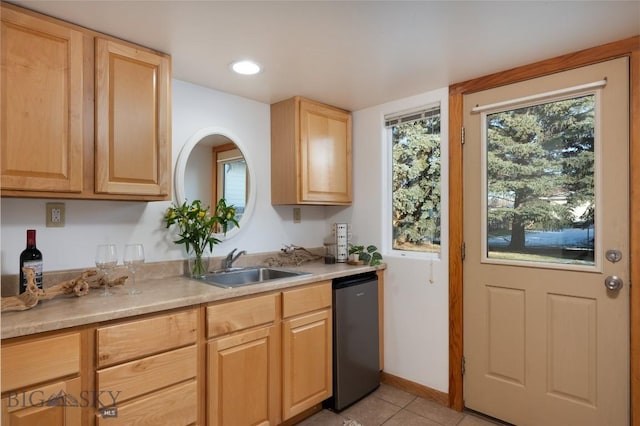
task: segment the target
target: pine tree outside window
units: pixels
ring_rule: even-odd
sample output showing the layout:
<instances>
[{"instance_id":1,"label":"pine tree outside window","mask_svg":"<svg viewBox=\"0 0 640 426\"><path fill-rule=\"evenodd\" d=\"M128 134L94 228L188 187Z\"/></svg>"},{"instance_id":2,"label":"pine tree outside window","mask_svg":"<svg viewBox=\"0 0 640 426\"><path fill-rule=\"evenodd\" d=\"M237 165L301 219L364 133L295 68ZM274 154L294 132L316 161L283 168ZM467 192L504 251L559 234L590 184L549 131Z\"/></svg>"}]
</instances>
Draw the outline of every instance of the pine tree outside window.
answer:
<instances>
[{"instance_id":1,"label":"pine tree outside window","mask_svg":"<svg viewBox=\"0 0 640 426\"><path fill-rule=\"evenodd\" d=\"M392 154L391 211L391 241L393 250L412 252L433 253L440 253L441 225L441 124L440 104L409 111L385 116L385 125L389 130Z\"/></svg>"},{"instance_id":2,"label":"pine tree outside window","mask_svg":"<svg viewBox=\"0 0 640 426\"><path fill-rule=\"evenodd\" d=\"M594 244L596 236L595 163L594 149L596 132L595 95L589 94L511 109L487 114L485 118L486 170L486 258L501 260L590 265L594 265Z\"/></svg>"}]
</instances>

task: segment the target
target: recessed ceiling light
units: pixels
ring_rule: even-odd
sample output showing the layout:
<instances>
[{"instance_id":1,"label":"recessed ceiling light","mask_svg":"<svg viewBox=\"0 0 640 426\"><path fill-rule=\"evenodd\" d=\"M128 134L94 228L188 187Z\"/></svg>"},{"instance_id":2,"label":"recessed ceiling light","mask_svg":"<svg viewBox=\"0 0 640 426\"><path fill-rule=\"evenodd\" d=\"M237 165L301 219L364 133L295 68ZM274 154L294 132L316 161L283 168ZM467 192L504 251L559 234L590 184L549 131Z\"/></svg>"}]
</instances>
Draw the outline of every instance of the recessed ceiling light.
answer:
<instances>
[{"instance_id":1,"label":"recessed ceiling light","mask_svg":"<svg viewBox=\"0 0 640 426\"><path fill-rule=\"evenodd\" d=\"M232 70L239 74L247 75L251 75L259 73L261 69L260 65L252 61L248 60L241 60L243 61L238 61L231 64Z\"/></svg>"}]
</instances>

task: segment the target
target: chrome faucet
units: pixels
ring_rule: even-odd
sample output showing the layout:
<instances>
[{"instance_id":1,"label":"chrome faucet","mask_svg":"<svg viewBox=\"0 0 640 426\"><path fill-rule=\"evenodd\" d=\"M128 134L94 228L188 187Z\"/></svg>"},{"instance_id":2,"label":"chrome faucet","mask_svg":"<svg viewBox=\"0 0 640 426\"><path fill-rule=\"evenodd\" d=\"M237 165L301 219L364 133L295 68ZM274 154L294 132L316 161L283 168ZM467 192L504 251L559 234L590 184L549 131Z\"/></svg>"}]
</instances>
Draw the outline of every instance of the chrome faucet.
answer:
<instances>
[{"instance_id":1,"label":"chrome faucet","mask_svg":"<svg viewBox=\"0 0 640 426\"><path fill-rule=\"evenodd\" d=\"M236 248L231 251L231 252L227 254L226 258L223 261L223 269L228 269L232 268L233 264L241 255L246 254L246 250L243 250L234 255L235 251L236 252L237 248Z\"/></svg>"}]
</instances>

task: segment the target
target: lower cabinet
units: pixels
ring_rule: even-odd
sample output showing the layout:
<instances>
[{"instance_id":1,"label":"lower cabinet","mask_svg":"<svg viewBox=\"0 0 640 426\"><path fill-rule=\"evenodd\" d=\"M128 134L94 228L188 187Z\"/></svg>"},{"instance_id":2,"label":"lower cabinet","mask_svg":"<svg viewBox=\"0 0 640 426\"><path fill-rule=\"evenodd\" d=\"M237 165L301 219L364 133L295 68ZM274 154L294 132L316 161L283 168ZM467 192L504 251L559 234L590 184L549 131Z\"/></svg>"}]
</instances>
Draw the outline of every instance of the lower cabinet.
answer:
<instances>
[{"instance_id":1,"label":"lower cabinet","mask_svg":"<svg viewBox=\"0 0 640 426\"><path fill-rule=\"evenodd\" d=\"M192 425L198 422L199 401L198 382L198 350L197 339L198 321L197 308L172 313L156 315L136 320L130 320L96 328L96 341L97 369L95 379L96 392L99 397L96 406L95 422L97 426L126 425Z\"/></svg>"},{"instance_id":2,"label":"lower cabinet","mask_svg":"<svg viewBox=\"0 0 640 426\"><path fill-rule=\"evenodd\" d=\"M24 426L137 425L186 425L204 424L222 426L276 425L298 421L297 416L332 396L332 299L331 280L282 291L139 317L80 327L74 330L2 340L1 376L2 392L2 425Z\"/></svg>"},{"instance_id":3,"label":"lower cabinet","mask_svg":"<svg viewBox=\"0 0 640 426\"><path fill-rule=\"evenodd\" d=\"M332 300L331 281L320 284L288 291L283 293L282 349L283 409L283 418L286 420L301 413L328 398L332 396L332 317L331 304Z\"/></svg>"},{"instance_id":4,"label":"lower cabinet","mask_svg":"<svg viewBox=\"0 0 640 426\"><path fill-rule=\"evenodd\" d=\"M275 425L279 423L278 349L279 333L276 324L278 319L277 310L279 299L279 294L271 294L207 306L207 337L212 339L207 344L207 417L209 426L246 425Z\"/></svg>"},{"instance_id":5,"label":"lower cabinet","mask_svg":"<svg viewBox=\"0 0 640 426\"><path fill-rule=\"evenodd\" d=\"M2 382L2 413L1 424L15 426L36 426L81 425L83 404L80 374L81 343L80 332L68 332L39 337L24 339L20 338L2 342L1 378Z\"/></svg>"},{"instance_id":6,"label":"lower cabinet","mask_svg":"<svg viewBox=\"0 0 640 426\"><path fill-rule=\"evenodd\" d=\"M331 281L325 281L321 283L267 295L214 304L207 307L207 368L207 416L209 426L243 425L277 425L313 407L332 395L332 364Z\"/></svg>"}]
</instances>

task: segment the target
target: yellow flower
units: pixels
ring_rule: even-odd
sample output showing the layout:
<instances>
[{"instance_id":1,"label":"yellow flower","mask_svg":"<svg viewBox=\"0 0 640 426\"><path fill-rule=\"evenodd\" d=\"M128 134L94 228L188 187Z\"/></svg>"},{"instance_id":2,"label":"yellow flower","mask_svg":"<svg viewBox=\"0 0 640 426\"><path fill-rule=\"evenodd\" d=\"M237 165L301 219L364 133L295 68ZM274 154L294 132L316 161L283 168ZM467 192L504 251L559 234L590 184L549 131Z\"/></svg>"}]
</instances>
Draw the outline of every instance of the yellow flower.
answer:
<instances>
[{"instance_id":1,"label":"yellow flower","mask_svg":"<svg viewBox=\"0 0 640 426\"><path fill-rule=\"evenodd\" d=\"M187 252L193 251L199 256L208 246L211 251L214 244L218 244L222 241L216 236L215 232L221 228L222 232L226 234L228 222L238 226L237 220L235 218L236 210L231 206L227 206L224 199L220 199L217 203L214 216L209 210L209 207L203 208L199 200L195 200L189 205L185 202L181 204L173 204L165 213L165 226L168 228L173 225L177 225L179 239L173 241L178 244L185 244Z\"/></svg>"}]
</instances>

